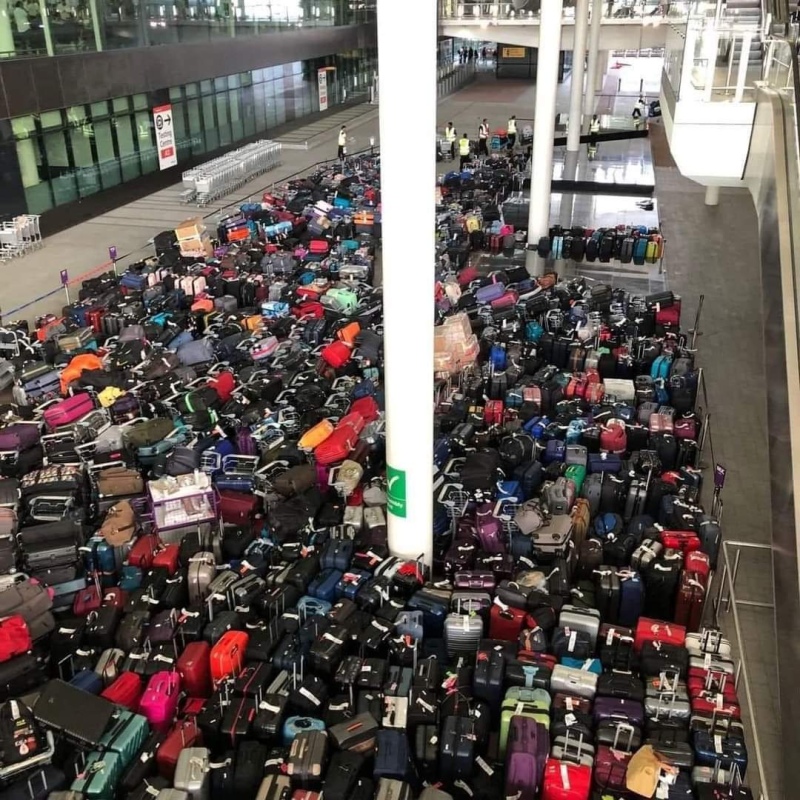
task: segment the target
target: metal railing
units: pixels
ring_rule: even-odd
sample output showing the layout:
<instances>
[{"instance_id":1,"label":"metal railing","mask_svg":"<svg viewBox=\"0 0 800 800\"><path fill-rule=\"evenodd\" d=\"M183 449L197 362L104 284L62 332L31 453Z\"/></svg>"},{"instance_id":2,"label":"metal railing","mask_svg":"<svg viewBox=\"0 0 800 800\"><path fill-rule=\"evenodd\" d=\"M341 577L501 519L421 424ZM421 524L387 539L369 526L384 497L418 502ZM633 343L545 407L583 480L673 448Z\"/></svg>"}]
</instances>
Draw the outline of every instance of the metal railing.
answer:
<instances>
[{"instance_id":1,"label":"metal railing","mask_svg":"<svg viewBox=\"0 0 800 800\"><path fill-rule=\"evenodd\" d=\"M757 774L759 800L770 800L766 779L766 771L759 733L759 722L757 709L750 683L750 674L739 614L739 609L745 607L758 608L774 612L775 604L741 598L736 595L736 585L743 551L765 551L771 553L772 545L732 540L722 542L722 571L719 577L716 597L712 601L711 607L714 623L717 627L725 627L735 652L738 656L734 683L740 700L744 699L750 731L752 750L755 755L755 764L750 760L748 772L748 784L753 788L753 766ZM727 625L723 614L731 614L733 626ZM722 506L720 500L715 514L721 518ZM732 565L730 550L736 550Z\"/></svg>"},{"instance_id":2,"label":"metal railing","mask_svg":"<svg viewBox=\"0 0 800 800\"><path fill-rule=\"evenodd\" d=\"M495 22L504 24L539 25L539 0L528 0L528 2L480 2L480 0L439 0L439 16L441 21L455 21L468 24L472 22L476 23ZM603 20L609 24L658 24L665 19L675 21L687 19L699 3L688 0L680 0L676 2L665 2L661 0L607 0L603 5ZM567 24L573 23L575 10L573 6L565 6L563 12L563 21Z\"/></svg>"}]
</instances>

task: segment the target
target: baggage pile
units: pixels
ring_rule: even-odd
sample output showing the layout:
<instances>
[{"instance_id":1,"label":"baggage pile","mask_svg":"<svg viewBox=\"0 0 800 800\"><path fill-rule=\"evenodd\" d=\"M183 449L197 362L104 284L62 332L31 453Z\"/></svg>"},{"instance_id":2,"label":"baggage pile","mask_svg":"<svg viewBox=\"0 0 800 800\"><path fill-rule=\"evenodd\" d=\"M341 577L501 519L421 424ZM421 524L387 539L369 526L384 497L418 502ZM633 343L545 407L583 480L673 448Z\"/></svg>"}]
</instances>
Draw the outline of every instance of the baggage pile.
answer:
<instances>
[{"instance_id":1,"label":"baggage pile","mask_svg":"<svg viewBox=\"0 0 800 800\"><path fill-rule=\"evenodd\" d=\"M448 657L471 671L462 692L485 704L500 739L489 765L506 764L504 796L555 798L626 797L704 798L753 796L739 784L747 769L747 757L729 643L715 630L703 628L703 611L720 544L720 524L699 506L703 476L698 467L701 420L695 409L699 374L680 328L681 299L667 291L641 298L584 280L560 281L552 274L533 280L522 266L482 274L473 267L441 272L436 297L444 328L468 329L479 338L479 357L466 369L450 365L438 374L435 453L436 476L435 571L448 577L445 602L436 596L443 588L424 588L408 604L438 617Z\"/></svg>"},{"instance_id":2,"label":"baggage pile","mask_svg":"<svg viewBox=\"0 0 800 800\"><path fill-rule=\"evenodd\" d=\"M483 276L470 267L441 276L436 298L442 325L437 401L435 555L433 572L388 552L383 428L381 294L369 282L380 223L377 163L366 158L348 175L326 169L219 222L214 258L201 263L181 257L172 232L155 238L157 256L124 274L87 281L80 301L27 337L25 330L4 331L17 399L0 431L0 723L0 800L256 798L260 800L403 800L669 798L751 797L743 787L728 793L748 767L728 643L717 631L702 628L704 593L717 559L719 524L699 507L697 372L680 330L680 300L669 293L644 298L547 276L534 282L518 268Z\"/></svg>"}]
</instances>

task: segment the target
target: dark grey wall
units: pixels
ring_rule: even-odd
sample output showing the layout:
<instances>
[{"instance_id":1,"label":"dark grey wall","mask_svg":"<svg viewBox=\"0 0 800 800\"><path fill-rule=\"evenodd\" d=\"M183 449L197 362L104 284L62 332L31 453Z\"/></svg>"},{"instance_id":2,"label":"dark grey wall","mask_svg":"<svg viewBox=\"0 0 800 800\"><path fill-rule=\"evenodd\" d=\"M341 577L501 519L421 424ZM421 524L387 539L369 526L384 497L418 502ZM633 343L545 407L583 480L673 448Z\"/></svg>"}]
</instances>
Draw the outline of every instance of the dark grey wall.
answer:
<instances>
[{"instance_id":1,"label":"dark grey wall","mask_svg":"<svg viewBox=\"0 0 800 800\"><path fill-rule=\"evenodd\" d=\"M375 25L359 25L269 33L257 36L208 42L156 46L52 57L0 61L0 119L38 113L143 92L151 92L181 84L377 45Z\"/></svg>"}]
</instances>

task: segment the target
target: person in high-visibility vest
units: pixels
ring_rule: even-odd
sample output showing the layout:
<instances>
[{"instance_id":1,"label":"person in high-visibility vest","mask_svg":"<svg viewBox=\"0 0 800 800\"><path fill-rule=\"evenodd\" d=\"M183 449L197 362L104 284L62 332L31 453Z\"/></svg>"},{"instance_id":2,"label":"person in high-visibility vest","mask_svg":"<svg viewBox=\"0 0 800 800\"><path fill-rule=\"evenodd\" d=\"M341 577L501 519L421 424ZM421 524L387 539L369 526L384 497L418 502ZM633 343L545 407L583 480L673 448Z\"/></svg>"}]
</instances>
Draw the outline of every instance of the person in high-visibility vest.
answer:
<instances>
[{"instance_id":1,"label":"person in high-visibility vest","mask_svg":"<svg viewBox=\"0 0 800 800\"><path fill-rule=\"evenodd\" d=\"M471 146L470 141L465 132L459 141L460 171L463 171L465 165L470 159L470 150Z\"/></svg>"},{"instance_id":2,"label":"person in high-visibility vest","mask_svg":"<svg viewBox=\"0 0 800 800\"><path fill-rule=\"evenodd\" d=\"M347 141L346 126L342 124L338 137L338 153L337 157L339 160L343 160L346 154L346 145Z\"/></svg>"},{"instance_id":3,"label":"person in high-visibility vest","mask_svg":"<svg viewBox=\"0 0 800 800\"><path fill-rule=\"evenodd\" d=\"M449 145L451 158L455 159L455 149L457 137L457 132L452 123L449 121L445 129L445 140Z\"/></svg>"},{"instance_id":4,"label":"person in high-visibility vest","mask_svg":"<svg viewBox=\"0 0 800 800\"><path fill-rule=\"evenodd\" d=\"M600 122L597 114L592 116L589 126L590 141L593 143L596 143L596 137L600 130Z\"/></svg>"},{"instance_id":5,"label":"person in high-visibility vest","mask_svg":"<svg viewBox=\"0 0 800 800\"><path fill-rule=\"evenodd\" d=\"M517 123L516 116L512 115L509 119L507 125L507 145L509 151L514 149L517 137Z\"/></svg>"},{"instance_id":6,"label":"person in high-visibility vest","mask_svg":"<svg viewBox=\"0 0 800 800\"><path fill-rule=\"evenodd\" d=\"M478 149L477 151L479 156L489 156L488 145L489 129L488 120L484 118L482 122L479 126L478 135Z\"/></svg>"}]
</instances>

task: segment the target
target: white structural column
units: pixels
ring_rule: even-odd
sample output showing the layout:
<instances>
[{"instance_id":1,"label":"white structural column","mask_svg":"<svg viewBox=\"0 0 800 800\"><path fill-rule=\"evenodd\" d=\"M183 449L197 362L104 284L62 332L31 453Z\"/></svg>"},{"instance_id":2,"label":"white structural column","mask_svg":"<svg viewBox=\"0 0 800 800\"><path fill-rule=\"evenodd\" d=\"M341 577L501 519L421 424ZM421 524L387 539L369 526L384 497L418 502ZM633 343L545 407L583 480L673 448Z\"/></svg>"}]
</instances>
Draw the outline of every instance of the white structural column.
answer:
<instances>
[{"instance_id":1,"label":"white structural column","mask_svg":"<svg viewBox=\"0 0 800 800\"><path fill-rule=\"evenodd\" d=\"M542 4L540 22L540 43L538 51L532 157L532 168L528 228L528 243L535 247L540 237L546 235L549 229L550 206L553 164L553 147L560 52L563 0L548 0ZM533 250L527 252L526 266L531 275L543 272L541 260Z\"/></svg>"},{"instance_id":2,"label":"white structural column","mask_svg":"<svg viewBox=\"0 0 800 800\"><path fill-rule=\"evenodd\" d=\"M384 323L385 383L389 548L394 555L411 558L422 555L429 566L432 562L433 467L433 351L434 306L430 294L434 286L435 248L435 149L429 146L430 133L437 127L437 3L427 0L377 0L380 91L380 130ZM415 230L413 247L408 238L408 209L414 208ZM409 59L408 43L413 42L414 57Z\"/></svg>"},{"instance_id":3,"label":"white structural column","mask_svg":"<svg viewBox=\"0 0 800 800\"><path fill-rule=\"evenodd\" d=\"M710 206L717 206L719 203L719 186L713 185L706 186L705 197L705 205Z\"/></svg>"},{"instance_id":4,"label":"white structural column","mask_svg":"<svg viewBox=\"0 0 800 800\"><path fill-rule=\"evenodd\" d=\"M595 103L595 87L597 82L599 45L599 41L603 16L603 8L604 0L592 0L591 27L589 37L586 77L586 85L584 113L588 121L594 113Z\"/></svg>"},{"instance_id":5,"label":"white structural column","mask_svg":"<svg viewBox=\"0 0 800 800\"><path fill-rule=\"evenodd\" d=\"M584 98L583 91L587 39L588 35L589 7L589 0L576 0L575 11L574 46L573 50L571 86L567 138L567 152L573 152L579 149Z\"/></svg>"}]
</instances>

